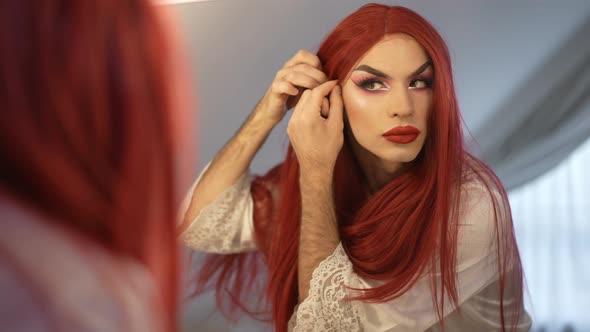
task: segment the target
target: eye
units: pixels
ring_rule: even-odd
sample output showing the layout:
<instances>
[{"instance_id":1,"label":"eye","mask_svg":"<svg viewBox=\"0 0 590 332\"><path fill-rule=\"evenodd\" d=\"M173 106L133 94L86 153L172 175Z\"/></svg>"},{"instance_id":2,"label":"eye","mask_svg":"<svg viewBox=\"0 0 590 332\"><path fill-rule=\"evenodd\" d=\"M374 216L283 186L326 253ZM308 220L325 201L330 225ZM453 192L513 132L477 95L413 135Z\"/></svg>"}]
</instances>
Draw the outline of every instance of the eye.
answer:
<instances>
[{"instance_id":1,"label":"eye","mask_svg":"<svg viewBox=\"0 0 590 332\"><path fill-rule=\"evenodd\" d=\"M377 79L373 78L368 78L355 83L356 85L365 90L370 91L375 91L384 90L388 87L383 82Z\"/></svg>"},{"instance_id":2,"label":"eye","mask_svg":"<svg viewBox=\"0 0 590 332\"><path fill-rule=\"evenodd\" d=\"M423 89L430 88L432 85L432 80L427 78L417 78L412 81L409 86L414 89Z\"/></svg>"}]
</instances>

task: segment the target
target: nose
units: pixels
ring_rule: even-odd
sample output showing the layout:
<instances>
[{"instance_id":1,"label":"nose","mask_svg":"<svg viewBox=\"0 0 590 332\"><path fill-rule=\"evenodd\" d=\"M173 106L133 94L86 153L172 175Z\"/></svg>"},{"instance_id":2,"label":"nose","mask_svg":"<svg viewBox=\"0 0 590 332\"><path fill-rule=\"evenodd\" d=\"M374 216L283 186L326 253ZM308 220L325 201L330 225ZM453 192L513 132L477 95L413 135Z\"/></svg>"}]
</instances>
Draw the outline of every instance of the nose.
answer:
<instances>
[{"instance_id":1,"label":"nose","mask_svg":"<svg viewBox=\"0 0 590 332\"><path fill-rule=\"evenodd\" d=\"M392 117L404 117L412 115L414 111L413 101L411 97L410 92L407 88L396 88L390 95L389 105L388 110L388 115Z\"/></svg>"}]
</instances>

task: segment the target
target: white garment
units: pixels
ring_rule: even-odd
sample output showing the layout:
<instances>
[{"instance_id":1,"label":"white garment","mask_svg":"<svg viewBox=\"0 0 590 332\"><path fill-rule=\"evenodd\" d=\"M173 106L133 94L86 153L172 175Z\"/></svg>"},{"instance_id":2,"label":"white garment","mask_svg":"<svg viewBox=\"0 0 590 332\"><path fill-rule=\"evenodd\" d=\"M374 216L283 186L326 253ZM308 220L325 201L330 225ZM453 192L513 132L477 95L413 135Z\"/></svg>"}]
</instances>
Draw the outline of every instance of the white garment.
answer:
<instances>
[{"instance_id":1,"label":"white garment","mask_svg":"<svg viewBox=\"0 0 590 332\"><path fill-rule=\"evenodd\" d=\"M134 260L113 255L78 235L46 222L40 221L44 217L21 207L14 202L5 200L0 194L0 212L2 228L0 235L0 330L15 332L34 332L57 331L69 332L130 331L164 331L164 318L159 296L151 275L142 265Z\"/></svg>"},{"instance_id":2,"label":"white garment","mask_svg":"<svg viewBox=\"0 0 590 332\"><path fill-rule=\"evenodd\" d=\"M356 288L372 288L380 284L376 281L363 278L353 272L352 265L340 243L333 253L321 262L313 273L308 297L297 306L289 322L289 331L440 331L440 326L432 301L429 276L424 276L409 290L399 298L385 303L367 303L356 301L342 301L346 296L355 295L340 284ZM470 184L465 187L463 208L467 209L459 231L457 254L458 294L461 315L454 311L449 301L445 301L445 331L494 331L501 330L499 319L499 305L497 261L493 249L492 233L495 226L491 200L480 185ZM246 171L237 182L222 193L210 204L202 209L182 235L183 242L191 248L212 253L235 253L257 250L253 238L253 202L250 194L251 174ZM529 331L531 320L523 307L517 331ZM186 211L194 188L209 165L207 165L185 198L181 211ZM505 305L511 302L510 294L505 294ZM510 313L505 310L506 317L509 322Z\"/></svg>"}]
</instances>

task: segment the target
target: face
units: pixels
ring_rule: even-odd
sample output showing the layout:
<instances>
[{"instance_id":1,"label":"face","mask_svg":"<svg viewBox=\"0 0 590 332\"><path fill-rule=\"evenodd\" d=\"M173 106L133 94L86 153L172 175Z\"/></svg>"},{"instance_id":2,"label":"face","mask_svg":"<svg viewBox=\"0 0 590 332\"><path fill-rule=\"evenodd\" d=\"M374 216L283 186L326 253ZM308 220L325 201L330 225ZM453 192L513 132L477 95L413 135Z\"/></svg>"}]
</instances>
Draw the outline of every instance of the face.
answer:
<instances>
[{"instance_id":1,"label":"face","mask_svg":"<svg viewBox=\"0 0 590 332\"><path fill-rule=\"evenodd\" d=\"M394 169L415 159L421 150L427 135L427 121L432 102L433 69L429 58L419 43L410 36L398 33L389 35L370 49L356 64L343 83L343 99L347 117L349 134L352 133L353 145L357 145L356 151L358 158L368 157L374 159L386 168ZM358 156L359 153L366 155Z\"/></svg>"}]
</instances>

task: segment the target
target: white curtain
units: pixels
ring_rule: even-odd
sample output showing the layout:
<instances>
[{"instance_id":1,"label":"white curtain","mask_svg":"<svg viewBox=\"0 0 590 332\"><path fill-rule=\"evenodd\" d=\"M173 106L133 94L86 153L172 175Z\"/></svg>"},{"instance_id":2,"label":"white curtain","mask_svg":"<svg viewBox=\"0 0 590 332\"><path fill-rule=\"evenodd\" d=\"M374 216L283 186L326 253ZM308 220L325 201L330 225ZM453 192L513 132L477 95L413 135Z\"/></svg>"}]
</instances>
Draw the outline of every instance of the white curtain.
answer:
<instances>
[{"instance_id":1,"label":"white curtain","mask_svg":"<svg viewBox=\"0 0 590 332\"><path fill-rule=\"evenodd\" d=\"M590 214L587 210L590 206L590 44L590 18L585 24L518 89L506 101L474 135L479 144L472 142L472 149L495 170L509 191L514 220L530 295L530 301L527 306L533 317L533 331L590 331Z\"/></svg>"},{"instance_id":2,"label":"white curtain","mask_svg":"<svg viewBox=\"0 0 590 332\"><path fill-rule=\"evenodd\" d=\"M590 213L588 212L590 200L590 140L588 140L557 167L534 181L513 190L509 193L516 230L529 290L531 303L527 306L533 316L534 330L557 331L590 331Z\"/></svg>"}]
</instances>

